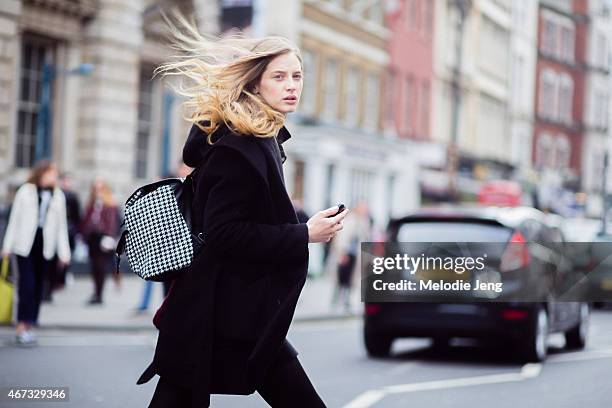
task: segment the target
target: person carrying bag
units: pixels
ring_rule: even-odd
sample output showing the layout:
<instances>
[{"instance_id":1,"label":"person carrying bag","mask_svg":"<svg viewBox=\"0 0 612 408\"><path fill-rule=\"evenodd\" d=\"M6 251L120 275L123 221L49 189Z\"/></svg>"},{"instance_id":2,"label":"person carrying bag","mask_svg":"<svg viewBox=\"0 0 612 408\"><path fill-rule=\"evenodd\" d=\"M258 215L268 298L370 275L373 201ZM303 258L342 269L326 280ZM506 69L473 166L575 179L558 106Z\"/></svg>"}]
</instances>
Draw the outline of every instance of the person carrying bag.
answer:
<instances>
[{"instance_id":1,"label":"person carrying bag","mask_svg":"<svg viewBox=\"0 0 612 408\"><path fill-rule=\"evenodd\" d=\"M196 28L183 21L186 32L180 38L188 56L158 68L157 73L182 74L197 81L179 88L187 99L186 106L194 108L190 116L193 126L182 152L185 164L196 169L192 212L197 230L203 232L204 245L194 256L188 269L175 278L169 294L155 319L159 334L153 361L140 377L138 384L145 383L158 374L160 378L149 407L202 407L210 405L210 394L248 395L257 392L271 407L320 408L325 406L297 357L298 353L286 338L300 294L306 282L309 255L308 244L327 242L341 230L346 211L339 214L336 206L318 212L305 223L300 223L285 187L282 163L286 160L283 145L291 136L284 125L286 113L295 111L302 89L302 64L298 48L282 36L255 39L235 38L211 40L199 35Z\"/></svg>"}]
</instances>

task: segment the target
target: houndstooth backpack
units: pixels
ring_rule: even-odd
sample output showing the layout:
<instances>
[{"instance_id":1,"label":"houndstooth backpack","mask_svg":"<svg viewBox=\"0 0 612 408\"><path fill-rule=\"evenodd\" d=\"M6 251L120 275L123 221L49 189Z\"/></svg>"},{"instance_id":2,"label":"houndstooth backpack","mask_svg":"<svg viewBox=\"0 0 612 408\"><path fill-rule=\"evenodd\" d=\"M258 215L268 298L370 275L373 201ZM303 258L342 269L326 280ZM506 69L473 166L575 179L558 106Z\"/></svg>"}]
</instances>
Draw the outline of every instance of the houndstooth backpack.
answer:
<instances>
[{"instance_id":1,"label":"houndstooth backpack","mask_svg":"<svg viewBox=\"0 0 612 408\"><path fill-rule=\"evenodd\" d=\"M120 258L125 250L131 268L138 276L146 280L163 281L172 279L189 267L195 254L204 243L203 234L192 230L191 202L195 191L193 172L184 179L172 178L163 180L140 187L127 200L125 206L125 227L116 248L117 264L117 271L119 270Z\"/></svg>"}]
</instances>

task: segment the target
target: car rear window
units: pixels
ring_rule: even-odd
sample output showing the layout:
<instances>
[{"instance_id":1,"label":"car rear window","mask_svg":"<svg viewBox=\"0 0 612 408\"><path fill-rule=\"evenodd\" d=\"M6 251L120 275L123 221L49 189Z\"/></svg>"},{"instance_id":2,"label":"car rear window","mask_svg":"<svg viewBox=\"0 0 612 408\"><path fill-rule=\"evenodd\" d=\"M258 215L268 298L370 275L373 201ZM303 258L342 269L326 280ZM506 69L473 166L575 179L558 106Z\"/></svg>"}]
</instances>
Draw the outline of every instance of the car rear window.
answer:
<instances>
[{"instance_id":1,"label":"car rear window","mask_svg":"<svg viewBox=\"0 0 612 408\"><path fill-rule=\"evenodd\" d=\"M402 224L398 229L397 238L397 242L503 242L507 242L510 238L512 233L512 229L499 225L493 225L474 222L425 221L423 222L410 222Z\"/></svg>"}]
</instances>

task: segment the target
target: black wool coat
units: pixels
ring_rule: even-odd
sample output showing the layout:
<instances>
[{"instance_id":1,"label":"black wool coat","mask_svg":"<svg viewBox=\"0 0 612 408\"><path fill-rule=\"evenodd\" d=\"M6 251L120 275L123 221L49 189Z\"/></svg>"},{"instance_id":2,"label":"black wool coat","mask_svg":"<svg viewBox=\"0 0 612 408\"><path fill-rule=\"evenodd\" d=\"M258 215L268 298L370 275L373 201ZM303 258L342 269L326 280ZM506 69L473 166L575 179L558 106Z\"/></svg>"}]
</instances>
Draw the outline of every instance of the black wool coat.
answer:
<instances>
[{"instance_id":1,"label":"black wool coat","mask_svg":"<svg viewBox=\"0 0 612 408\"><path fill-rule=\"evenodd\" d=\"M296 356L296 352L286 339L297 301L306 279L308 259L308 229L306 224L300 224L284 185L283 177L273 150L264 144L277 141L235 134L223 125L213 134L215 142L212 146L206 143L206 134L194 125L183 151L184 163L197 168L193 206L197 225L201 225L206 241L204 247L195 257L188 271L176 279L156 318L159 335L153 361L137 383L147 382L155 373L193 391L193 407L209 406L211 393L247 395L253 393L264 377L268 368L277 356ZM291 136L283 127L277 137L280 144Z\"/></svg>"}]
</instances>

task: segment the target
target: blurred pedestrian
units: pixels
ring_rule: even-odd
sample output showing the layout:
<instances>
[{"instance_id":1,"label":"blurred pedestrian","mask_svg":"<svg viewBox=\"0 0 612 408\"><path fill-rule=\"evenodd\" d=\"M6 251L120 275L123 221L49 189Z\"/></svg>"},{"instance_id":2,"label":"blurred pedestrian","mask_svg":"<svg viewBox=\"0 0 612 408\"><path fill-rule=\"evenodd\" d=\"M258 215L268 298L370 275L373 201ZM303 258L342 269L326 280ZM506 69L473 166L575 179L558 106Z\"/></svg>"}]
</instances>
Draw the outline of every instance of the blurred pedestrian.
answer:
<instances>
[{"instance_id":1,"label":"blurred pedestrian","mask_svg":"<svg viewBox=\"0 0 612 408\"><path fill-rule=\"evenodd\" d=\"M62 267L68 265L71 254L69 245L65 196L57 186L58 172L56 165L49 161L41 161L33 169L28 181L18 189L13 203L3 244L3 257L15 254L17 258L18 270L18 296L16 338L17 343L21 345L30 345L37 341L32 329L37 324L43 292L43 283L51 268L55 268L54 261L56 254Z\"/></svg>"},{"instance_id":2,"label":"blurred pedestrian","mask_svg":"<svg viewBox=\"0 0 612 408\"><path fill-rule=\"evenodd\" d=\"M350 312L351 308L351 290L355 272L358 266L358 261L360 253L360 246L361 242L368 241L371 235L371 222L368 211L367 204L360 202L355 205L353 212L346 219L344 225L344 232L333 241L331 250L335 255L331 258L335 260L337 267L336 271L337 273L336 285L332 299L332 306L342 305L346 313Z\"/></svg>"},{"instance_id":3,"label":"blurred pedestrian","mask_svg":"<svg viewBox=\"0 0 612 408\"><path fill-rule=\"evenodd\" d=\"M118 232L118 222L119 218L118 207L109 184L97 177L92 184L90 197L80 229L82 235L88 247L92 278L94 283L94 292L87 304L96 305L103 303L103 291L107 272L111 271L114 251Z\"/></svg>"},{"instance_id":4,"label":"blurred pedestrian","mask_svg":"<svg viewBox=\"0 0 612 408\"><path fill-rule=\"evenodd\" d=\"M295 110L302 90L302 68L298 49L286 39L279 37L252 39L231 38L217 41L207 40L187 24L181 43L189 56L162 66L162 73L183 73L197 81L182 89L187 105L194 108L192 129L183 150L186 165L196 167L193 229L203 232L205 243L201 252L195 256L189 271L176 278L170 292L154 321L160 332L153 361L137 383L148 382L156 373L161 376L149 407L200 407L210 405L210 393L247 395L256 391L273 407L325 407L297 358L297 352L286 338L296 305L307 276L309 242L318 243L328 241L341 230L346 211L336 216L337 206L320 211L305 223L300 223L285 188L282 164L285 158L282 145L291 136L284 126L286 114Z\"/></svg>"},{"instance_id":5,"label":"blurred pedestrian","mask_svg":"<svg viewBox=\"0 0 612 408\"><path fill-rule=\"evenodd\" d=\"M74 253L76 238L81 220L81 208L80 201L77 194L73 189L73 180L71 175L67 173L63 173L60 177L60 187L65 196L66 204L67 221L69 242L71 253ZM66 277L69 267L67 266L59 269L56 278L53 282L53 289L57 289L63 287L66 282Z\"/></svg>"},{"instance_id":6,"label":"blurred pedestrian","mask_svg":"<svg viewBox=\"0 0 612 408\"><path fill-rule=\"evenodd\" d=\"M143 288L142 296L138 306L136 309L136 314L141 314L147 312L149 307L152 294L153 287L155 283L152 281L144 281ZM190 174L193 169L185 164L182 160L180 160L177 169L176 174L172 173L165 174L162 178L175 178L173 177L184 178ZM168 280L162 282L163 288L163 293L164 297L168 295L172 281Z\"/></svg>"}]
</instances>

